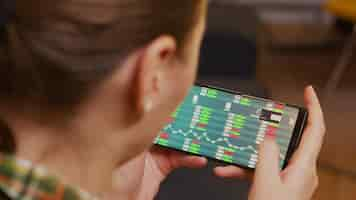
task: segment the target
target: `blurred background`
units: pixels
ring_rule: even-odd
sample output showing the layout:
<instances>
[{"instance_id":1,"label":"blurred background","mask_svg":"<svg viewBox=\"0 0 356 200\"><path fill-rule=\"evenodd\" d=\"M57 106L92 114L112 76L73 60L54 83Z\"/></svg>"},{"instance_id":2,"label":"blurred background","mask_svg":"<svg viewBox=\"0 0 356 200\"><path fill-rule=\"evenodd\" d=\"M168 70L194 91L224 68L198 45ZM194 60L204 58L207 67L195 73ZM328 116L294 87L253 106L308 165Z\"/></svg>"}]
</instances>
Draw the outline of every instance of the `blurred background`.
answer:
<instances>
[{"instance_id":1,"label":"blurred background","mask_svg":"<svg viewBox=\"0 0 356 200\"><path fill-rule=\"evenodd\" d=\"M356 51L353 53L356 36L354 25L356 21L356 0L351 0L211 0L210 6L207 32L203 44L200 64L199 79L210 84L238 90L254 95L271 98L281 101L299 105L303 105L303 88L311 83L316 88L320 96L326 117L328 129L326 141L322 151L319 163L320 187L315 196L314 200L331 199L354 199L356 195L356 159L352 156L356 155L356 101ZM158 200L175 199L195 200L200 199L210 200L223 199L247 199L249 183L245 181L229 180L222 180L214 177L211 170L215 163L210 163L208 168L203 170L180 170L171 175L163 185L162 189L157 197ZM5 24L11 13L15 0L0 0L0 25Z\"/></svg>"}]
</instances>

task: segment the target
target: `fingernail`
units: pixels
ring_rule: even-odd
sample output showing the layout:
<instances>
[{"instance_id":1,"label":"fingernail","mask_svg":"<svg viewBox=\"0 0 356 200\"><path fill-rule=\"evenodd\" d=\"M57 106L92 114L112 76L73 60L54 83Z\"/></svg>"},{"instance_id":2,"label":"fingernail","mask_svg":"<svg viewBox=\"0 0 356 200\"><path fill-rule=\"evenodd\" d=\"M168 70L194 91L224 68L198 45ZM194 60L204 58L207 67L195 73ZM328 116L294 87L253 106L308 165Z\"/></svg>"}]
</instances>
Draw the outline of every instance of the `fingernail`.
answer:
<instances>
[{"instance_id":1,"label":"fingernail","mask_svg":"<svg viewBox=\"0 0 356 200\"><path fill-rule=\"evenodd\" d=\"M312 91L312 95L316 98L318 99L318 96L316 91L314 87L312 86L310 86L310 90Z\"/></svg>"},{"instance_id":2,"label":"fingernail","mask_svg":"<svg viewBox=\"0 0 356 200\"><path fill-rule=\"evenodd\" d=\"M315 90L313 86L310 86L310 88L314 93Z\"/></svg>"}]
</instances>

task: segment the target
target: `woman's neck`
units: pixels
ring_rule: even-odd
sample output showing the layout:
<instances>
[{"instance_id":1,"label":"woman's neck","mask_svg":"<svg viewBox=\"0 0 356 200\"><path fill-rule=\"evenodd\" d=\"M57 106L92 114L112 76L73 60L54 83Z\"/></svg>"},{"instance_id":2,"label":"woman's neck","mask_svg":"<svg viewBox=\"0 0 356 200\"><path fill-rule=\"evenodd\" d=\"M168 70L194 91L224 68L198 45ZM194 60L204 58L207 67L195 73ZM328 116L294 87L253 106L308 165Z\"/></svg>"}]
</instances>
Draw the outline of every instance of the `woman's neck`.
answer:
<instances>
[{"instance_id":1,"label":"woman's neck","mask_svg":"<svg viewBox=\"0 0 356 200\"><path fill-rule=\"evenodd\" d=\"M71 185L77 186L95 195L111 191L112 189L112 173L122 161L119 159L121 155L117 147L114 149L107 144L107 140L110 136L110 130L102 127L99 129L92 127L87 129L75 128L50 128L41 126L40 125L17 119L15 120L7 121L14 133L16 144L16 154L19 158L32 161L35 165L39 165L43 166L51 173L58 176L60 180ZM120 147L120 140L117 140L116 145ZM98 137L92 136L97 135Z\"/></svg>"},{"instance_id":2,"label":"woman's neck","mask_svg":"<svg viewBox=\"0 0 356 200\"><path fill-rule=\"evenodd\" d=\"M127 142L127 138L123 137L127 128L127 124L131 123L131 117L122 115L119 113L126 113L126 104L117 102L117 98L111 98L111 96L127 96L112 92L104 93L108 90L103 90L103 94L97 95L99 97L107 97L92 99L87 102L83 102L78 112L71 122L61 122L61 117L57 120L47 119L51 124L39 122L41 118L34 116L35 110L23 111L21 106L20 111L9 110L17 106L9 106L1 101L0 112L0 119L4 119L11 129L15 137L16 149L16 156L32 161L36 165L42 165L47 168L49 172L59 176L65 182L72 185L79 186L91 193L97 194L111 190L112 171L124 162L131 158L126 155L129 151L124 146ZM12 58L22 57L27 59L17 59L13 62L18 65L28 64L32 62L30 57L26 51L20 51L17 48L9 50L9 54L13 54ZM117 109L117 113L111 111ZM18 47L16 42L14 46ZM18 41L15 37L14 41Z\"/></svg>"}]
</instances>

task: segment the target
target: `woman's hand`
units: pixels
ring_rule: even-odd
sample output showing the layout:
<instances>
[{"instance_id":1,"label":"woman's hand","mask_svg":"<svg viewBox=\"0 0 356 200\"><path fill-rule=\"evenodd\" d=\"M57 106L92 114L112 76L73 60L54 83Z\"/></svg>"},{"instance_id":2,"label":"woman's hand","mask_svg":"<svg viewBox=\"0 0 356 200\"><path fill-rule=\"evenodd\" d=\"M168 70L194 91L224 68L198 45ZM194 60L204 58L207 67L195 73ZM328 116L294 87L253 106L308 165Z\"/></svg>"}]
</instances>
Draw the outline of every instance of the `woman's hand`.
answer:
<instances>
[{"instance_id":1,"label":"woman's hand","mask_svg":"<svg viewBox=\"0 0 356 200\"><path fill-rule=\"evenodd\" d=\"M194 168L203 168L207 163L207 159L198 157L187 155L166 149L161 149L157 147L152 147L150 151L145 152L129 162L119 167L115 172L113 178L113 191L109 194L105 195L105 199L116 199L145 200L154 199L154 198L159 190L160 183L174 170L181 167Z\"/></svg>"},{"instance_id":2,"label":"woman's hand","mask_svg":"<svg viewBox=\"0 0 356 200\"><path fill-rule=\"evenodd\" d=\"M166 149L162 149L154 146L150 151L146 152L129 162L117 169L114 176L114 190L109 195L105 195L105 199L126 199L145 200L154 199L159 190L160 184L165 180L168 175L176 169L184 167L187 168L201 168L205 167L208 159L195 156L191 156L186 154ZM246 174L245 171L239 168L234 168L233 170L234 177L244 178ZM224 174L219 174L219 170L225 172L229 172L229 167L215 170L218 176L224 176Z\"/></svg>"},{"instance_id":3,"label":"woman's hand","mask_svg":"<svg viewBox=\"0 0 356 200\"><path fill-rule=\"evenodd\" d=\"M207 163L207 159L195 156L191 156L186 154L166 149L162 149L154 146L150 151L146 152L129 162L117 169L114 176L114 189L110 194L104 195L105 199L126 199L145 200L154 199L159 190L160 184L165 180L168 175L176 169L184 167L187 168L201 168L205 167ZM239 168L233 168L234 177L244 178L246 174L245 171ZM229 172L229 167L224 168L217 168L215 171L218 176L224 177L224 173L219 175L219 171L225 172Z\"/></svg>"},{"instance_id":4,"label":"woman's hand","mask_svg":"<svg viewBox=\"0 0 356 200\"><path fill-rule=\"evenodd\" d=\"M279 165L279 150L274 138L267 137L260 148L260 152L259 161L256 169L252 187L249 198L251 200L307 200L311 199L314 192L318 185L317 166L317 161L319 153L321 149L325 133L325 125L321 108L316 93L312 87L308 87L305 92L305 104L309 111L309 115L308 124L299 147L292 158L288 166L284 171L280 172ZM233 177L240 172L240 169L234 169L234 167L229 167L229 169L225 168L220 169L220 174L226 177Z\"/></svg>"},{"instance_id":5,"label":"woman's hand","mask_svg":"<svg viewBox=\"0 0 356 200\"><path fill-rule=\"evenodd\" d=\"M254 181L250 195L250 200L283 200L287 199L292 200L307 200L311 199L318 185L317 166L317 161L322 145L325 132L325 126L323 118L323 114L316 94L312 87L307 87L305 94L305 102L309 112L309 116L308 125L304 133L300 147L295 154L287 168L281 172L278 167L279 159L279 150L274 138L267 138L265 142L261 147L260 152L260 159L256 171Z\"/></svg>"}]
</instances>

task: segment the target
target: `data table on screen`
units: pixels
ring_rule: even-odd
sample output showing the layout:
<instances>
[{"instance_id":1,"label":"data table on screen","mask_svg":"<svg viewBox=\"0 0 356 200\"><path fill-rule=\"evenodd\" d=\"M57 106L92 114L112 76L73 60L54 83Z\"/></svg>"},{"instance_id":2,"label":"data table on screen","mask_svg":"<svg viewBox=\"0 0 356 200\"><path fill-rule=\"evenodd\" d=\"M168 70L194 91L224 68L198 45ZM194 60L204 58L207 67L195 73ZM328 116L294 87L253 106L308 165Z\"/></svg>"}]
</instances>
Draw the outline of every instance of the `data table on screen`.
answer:
<instances>
[{"instance_id":1,"label":"data table on screen","mask_svg":"<svg viewBox=\"0 0 356 200\"><path fill-rule=\"evenodd\" d=\"M205 87L194 86L184 101L171 116L170 122L159 134L153 143L163 146L191 153L250 168L255 168L258 160L258 147L267 135L275 137L280 149L280 168L283 166L293 134L299 112L298 109L284 104L245 95L234 94L216 89Z\"/></svg>"}]
</instances>

